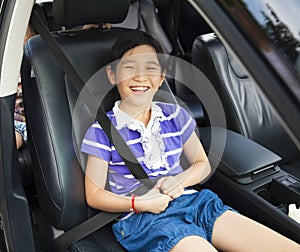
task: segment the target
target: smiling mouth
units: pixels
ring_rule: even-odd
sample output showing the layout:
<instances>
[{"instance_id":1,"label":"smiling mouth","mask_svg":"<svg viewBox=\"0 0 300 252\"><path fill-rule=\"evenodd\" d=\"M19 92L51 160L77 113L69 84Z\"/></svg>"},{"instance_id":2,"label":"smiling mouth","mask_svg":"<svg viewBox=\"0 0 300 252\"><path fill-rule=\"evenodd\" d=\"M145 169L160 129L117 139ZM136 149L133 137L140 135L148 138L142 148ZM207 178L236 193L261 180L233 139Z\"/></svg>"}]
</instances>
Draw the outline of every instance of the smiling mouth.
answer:
<instances>
[{"instance_id":1,"label":"smiling mouth","mask_svg":"<svg viewBox=\"0 0 300 252\"><path fill-rule=\"evenodd\" d=\"M151 88L147 86L131 86L130 89L134 92L145 92Z\"/></svg>"}]
</instances>

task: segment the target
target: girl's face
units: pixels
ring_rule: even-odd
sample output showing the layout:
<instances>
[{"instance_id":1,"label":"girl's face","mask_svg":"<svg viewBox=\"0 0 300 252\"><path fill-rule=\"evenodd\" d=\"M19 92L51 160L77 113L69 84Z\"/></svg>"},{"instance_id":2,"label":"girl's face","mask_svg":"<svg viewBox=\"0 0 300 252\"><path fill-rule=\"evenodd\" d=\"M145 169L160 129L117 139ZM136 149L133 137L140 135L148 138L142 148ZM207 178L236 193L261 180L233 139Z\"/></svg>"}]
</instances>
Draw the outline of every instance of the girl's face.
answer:
<instances>
[{"instance_id":1,"label":"girl's face","mask_svg":"<svg viewBox=\"0 0 300 252\"><path fill-rule=\"evenodd\" d=\"M118 62L115 73L109 66L107 69L108 78L112 84L116 84L123 103L125 102L127 106L130 105L142 107L148 106L151 102L155 93L161 85L164 79L164 74L163 74L154 48L148 45L140 45L126 52Z\"/></svg>"}]
</instances>

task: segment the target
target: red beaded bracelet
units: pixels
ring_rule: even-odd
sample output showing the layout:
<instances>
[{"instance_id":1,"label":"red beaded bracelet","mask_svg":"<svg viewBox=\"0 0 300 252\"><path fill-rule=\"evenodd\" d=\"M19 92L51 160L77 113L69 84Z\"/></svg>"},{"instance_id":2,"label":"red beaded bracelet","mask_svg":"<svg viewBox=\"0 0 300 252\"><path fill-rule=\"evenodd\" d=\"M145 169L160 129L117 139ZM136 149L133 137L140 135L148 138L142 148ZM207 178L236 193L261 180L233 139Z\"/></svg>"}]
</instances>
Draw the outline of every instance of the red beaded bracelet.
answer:
<instances>
[{"instance_id":1,"label":"red beaded bracelet","mask_svg":"<svg viewBox=\"0 0 300 252\"><path fill-rule=\"evenodd\" d=\"M138 212L136 208L135 207L135 203L134 205L136 195L132 194L131 202L131 206L130 211L134 211L137 215L138 213Z\"/></svg>"}]
</instances>

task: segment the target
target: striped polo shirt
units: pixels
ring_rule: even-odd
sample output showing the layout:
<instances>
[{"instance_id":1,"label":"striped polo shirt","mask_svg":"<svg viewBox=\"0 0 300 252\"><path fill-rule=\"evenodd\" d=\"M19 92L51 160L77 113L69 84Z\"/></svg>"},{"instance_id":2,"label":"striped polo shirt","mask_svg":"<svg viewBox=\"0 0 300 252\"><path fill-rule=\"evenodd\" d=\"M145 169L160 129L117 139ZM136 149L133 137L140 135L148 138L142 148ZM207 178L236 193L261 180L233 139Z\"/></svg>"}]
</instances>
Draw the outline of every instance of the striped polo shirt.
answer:
<instances>
[{"instance_id":1,"label":"striped polo shirt","mask_svg":"<svg viewBox=\"0 0 300 252\"><path fill-rule=\"evenodd\" d=\"M183 145L194 131L196 124L192 117L182 107L177 104L173 104L153 102L151 109L151 118L146 128L142 122L134 119L119 109L120 100L118 101L110 112L106 113L127 144L151 180L160 176L175 175L183 171L183 169L180 164L180 158L182 151ZM87 131L81 146L81 151L88 154L98 157L108 162L108 175L109 183L112 192L122 195L127 195L134 191L140 184L131 173L97 121Z\"/></svg>"}]
</instances>

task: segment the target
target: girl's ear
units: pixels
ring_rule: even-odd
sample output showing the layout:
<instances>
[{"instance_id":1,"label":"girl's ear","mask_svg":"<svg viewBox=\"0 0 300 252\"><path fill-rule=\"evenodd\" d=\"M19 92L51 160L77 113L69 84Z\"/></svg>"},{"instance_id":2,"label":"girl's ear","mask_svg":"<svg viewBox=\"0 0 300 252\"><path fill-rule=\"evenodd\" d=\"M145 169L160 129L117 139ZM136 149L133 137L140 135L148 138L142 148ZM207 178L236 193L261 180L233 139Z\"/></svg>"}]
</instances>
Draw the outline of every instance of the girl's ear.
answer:
<instances>
[{"instance_id":1,"label":"girl's ear","mask_svg":"<svg viewBox=\"0 0 300 252\"><path fill-rule=\"evenodd\" d=\"M166 70L164 70L161 74L161 76L160 87L165 79L166 74Z\"/></svg>"},{"instance_id":2,"label":"girl's ear","mask_svg":"<svg viewBox=\"0 0 300 252\"><path fill-rule=\"evenodd\" d=\"M115 72L112 70L111 66L107 66L106 69L106 73L109 80L112 85L115 85L116 83Z\"/></svg>"}]
</instances>

